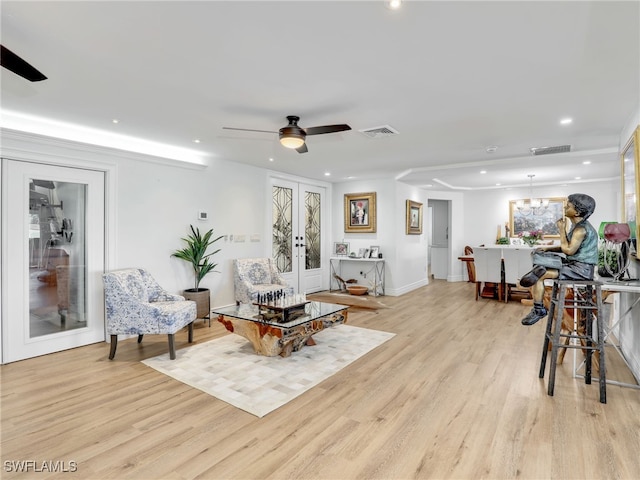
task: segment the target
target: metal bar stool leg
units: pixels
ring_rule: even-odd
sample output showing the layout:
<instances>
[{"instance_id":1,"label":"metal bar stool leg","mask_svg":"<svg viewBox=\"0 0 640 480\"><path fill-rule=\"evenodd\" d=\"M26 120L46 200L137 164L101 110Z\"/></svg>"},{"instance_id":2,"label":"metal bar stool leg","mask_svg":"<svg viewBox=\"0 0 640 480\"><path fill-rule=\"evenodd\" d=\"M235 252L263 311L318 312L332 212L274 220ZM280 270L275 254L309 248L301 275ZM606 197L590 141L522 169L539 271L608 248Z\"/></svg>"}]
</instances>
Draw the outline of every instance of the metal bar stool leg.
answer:
<instances>
[{"instance_id":1,"label":"metal bar stool leg","mask_svg":"<svg viewBox=\"0 0 640 480\"><path fill-rule=\"evenodd\" d=\"M600 285L596 285L597 318L598 352L599 350L599 383L600 403L606 403L606 373L605 350L605 340L604 325L605 319L601 316L604 310L603 307L602 294Z\"/></svg>"},{"instance_id":2,"label":"metal bar stool leg","mask_svg":"<svg viewBox=\"0 0 640 480\"><path fill-rule=\"evenodd\" d=\"M558 285L555 281L552 288L550 305L548 314L546 327L543 344L540 366L539 374L539 378L544 378L544 375L546 367L546 362L548 354L551 332L556 305L553 299L557 299Z\"/></svg>"},{"instance_id":3,"label":"metal bar stool leg","mask_svg":"<svg viewBox=\"0 0 640 480\"><path fill-rule=\"evenodd\" d=\"M563 284L559 286L559 292L554 318L555 323L553 336L551 342L552 346L551 353L551 358L548 388L548 395L553 396L554 392L555 375L556 371L557 363L558 350L560 342L560 336L562 324L562 319L566 294L566 285Z\"/></svg>"}]
</instances>

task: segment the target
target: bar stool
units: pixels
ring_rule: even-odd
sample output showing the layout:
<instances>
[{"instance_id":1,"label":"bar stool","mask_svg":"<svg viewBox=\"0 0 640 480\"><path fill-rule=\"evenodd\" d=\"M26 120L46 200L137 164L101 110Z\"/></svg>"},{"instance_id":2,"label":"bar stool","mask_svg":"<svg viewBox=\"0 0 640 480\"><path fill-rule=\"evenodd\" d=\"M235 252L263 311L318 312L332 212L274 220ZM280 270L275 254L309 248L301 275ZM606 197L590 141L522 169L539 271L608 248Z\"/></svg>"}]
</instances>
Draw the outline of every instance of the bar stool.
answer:
<instances>
[{"instance_id":1,"label":"bar stool","mask_svg":"<svg viewBox=\"0 0 640 480\"><path fill-rule=\"evenodd\" d=\"M539 378L544 378L546 362L550 342L551 344L551 359L548 386L548 395L553 396L558 353L559 348L578 348L586 350L585 369L585 384L591 384L592 354L594 350L599 351L599 386L601 403L606 403L605 355L602 294L601 289L602 282L582 280L554 280L544 340L540 367ZM574 309L574 316L579 322L584 319L584 334L581 334L579 327L568 334L561 334L562 314L564 308ZM593 336L593 319L595 313L597 333L597 341ZM567 288L572 288L574 294L572 299L566 298ZM584 344L577 345L570 342L575 339ZM569 339L567 344L560 344L563 338Z\"/></svg>"}]
</instances>

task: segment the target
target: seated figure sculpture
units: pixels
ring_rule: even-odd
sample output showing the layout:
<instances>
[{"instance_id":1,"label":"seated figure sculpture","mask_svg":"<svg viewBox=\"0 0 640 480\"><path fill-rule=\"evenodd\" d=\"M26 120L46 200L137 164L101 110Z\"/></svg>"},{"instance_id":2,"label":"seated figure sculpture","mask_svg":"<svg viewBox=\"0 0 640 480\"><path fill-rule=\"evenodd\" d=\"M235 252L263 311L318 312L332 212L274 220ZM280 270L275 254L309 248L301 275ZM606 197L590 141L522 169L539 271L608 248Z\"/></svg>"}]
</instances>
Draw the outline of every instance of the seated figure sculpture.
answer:
<instances>
[{"instance_id":1,"label":"seated figure sculpture","mask_svg":"<svg viewBox=\"0 0 640 480\"><path fill-rule=\"evenodd\" d=\"M533 325L548 314L543 304L544 286L544 279L577 280L593 280L594 272L598 262L598 234L594 227L587 220L594 212L596 203L593 198L585 194L576 193L569 196L565 207L564 216L556 222L560 235L560 246L542 247L543 250L558 250L567 256L559 269L547 268L541 265L534 265L533 269L521 278L520 284L525 287L532 287L532 295L534 303L532 310L520 321L524 325ZM571 229L567 232L567 218L571 224Z\"/></svg>"}]
</instances>

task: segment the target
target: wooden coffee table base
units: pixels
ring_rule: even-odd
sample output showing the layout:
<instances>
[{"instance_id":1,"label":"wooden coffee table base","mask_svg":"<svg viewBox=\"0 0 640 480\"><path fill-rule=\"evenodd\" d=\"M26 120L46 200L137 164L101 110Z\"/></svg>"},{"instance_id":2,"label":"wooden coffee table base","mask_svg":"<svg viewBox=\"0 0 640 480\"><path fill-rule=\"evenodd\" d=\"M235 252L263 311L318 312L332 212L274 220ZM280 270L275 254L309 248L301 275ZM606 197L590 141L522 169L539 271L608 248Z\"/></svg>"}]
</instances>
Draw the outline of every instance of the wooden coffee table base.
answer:
<instances>
[{"instance_id":1,"label":"wooden coffee table base","mask_svg":"<svg viewBox=\"0 0 640 480\"><path fill-rule=\"evenodd\" d=\"M242 336L249 340L257 354L267 356L276 356L289 357L293 351L297 351L305 345L315 345L315 341L311 337L318 332L324 329L347 322L347 309L339 312L292 327L270 325L223 315L218 315L218 321L223 324L228 331Z\"/></svg>"}]
</instances>

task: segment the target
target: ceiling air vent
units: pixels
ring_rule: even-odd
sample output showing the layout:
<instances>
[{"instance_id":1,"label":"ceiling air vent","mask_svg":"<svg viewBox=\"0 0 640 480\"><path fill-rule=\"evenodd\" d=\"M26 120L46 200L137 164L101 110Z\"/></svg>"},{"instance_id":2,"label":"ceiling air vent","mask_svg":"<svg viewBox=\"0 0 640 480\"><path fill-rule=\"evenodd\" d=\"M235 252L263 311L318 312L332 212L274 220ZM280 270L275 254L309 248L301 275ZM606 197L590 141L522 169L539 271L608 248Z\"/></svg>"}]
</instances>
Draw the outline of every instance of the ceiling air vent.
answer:
<instances>
[{"instance_id":1,"label":"ceiling air vent","mask_svg":"<svg viewBox=\"0 0 640 480\"><path fill-rule=\"evenodd\" d=\"M542 155L562 153L570 152L571 148L571 145L559 145L561 146L543 147L535 147L530 149L531 153L535 156Z\"/></svg>"},{"instance_id":2,"label":"ceiling air vent","mask_svg":"<svg viewBox=\"0 0 640 480\"><path fill-rule=\"evenodd\" d=\"M363 134L371 138L379 138L391 136L398 135L398 131L387 125L382 126L358 130Z\"/></svg>"}]
</instances>

